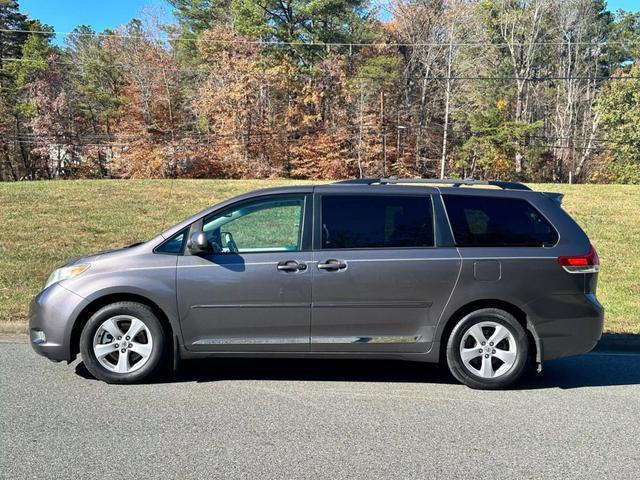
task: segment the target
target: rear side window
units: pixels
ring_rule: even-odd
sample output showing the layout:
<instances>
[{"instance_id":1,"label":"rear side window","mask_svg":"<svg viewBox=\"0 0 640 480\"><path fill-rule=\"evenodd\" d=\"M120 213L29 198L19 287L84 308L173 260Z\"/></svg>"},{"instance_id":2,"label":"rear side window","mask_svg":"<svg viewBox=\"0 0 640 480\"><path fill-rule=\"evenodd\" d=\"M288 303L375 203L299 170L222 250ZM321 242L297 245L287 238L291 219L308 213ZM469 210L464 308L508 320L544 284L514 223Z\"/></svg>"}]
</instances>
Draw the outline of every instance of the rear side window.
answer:
<instances>
[{"instance_id":1,"label":"rear side window","mask_svg":"<svg viewBox=\"0 0 640 480\"><path fill-rule=\"evenodd\" d=\"M322 249L372 248L434 247L434 233L432 204L430 196L400 196L374 195L367 196L331 195L322 197Z\"/></svg>"},{"instance_id":2,"label":"rear side window","mask_svg":"<svg viewBox=\"0 0 640 480\"><path fill-rule=\"evenodd\" d=\"M526 200L520 199L480 196L454 195L443 195L444 201L457 246L523 246L537 247L554 245L558 240L557 232L545 218Z\"/></svg>"}]
</instances>

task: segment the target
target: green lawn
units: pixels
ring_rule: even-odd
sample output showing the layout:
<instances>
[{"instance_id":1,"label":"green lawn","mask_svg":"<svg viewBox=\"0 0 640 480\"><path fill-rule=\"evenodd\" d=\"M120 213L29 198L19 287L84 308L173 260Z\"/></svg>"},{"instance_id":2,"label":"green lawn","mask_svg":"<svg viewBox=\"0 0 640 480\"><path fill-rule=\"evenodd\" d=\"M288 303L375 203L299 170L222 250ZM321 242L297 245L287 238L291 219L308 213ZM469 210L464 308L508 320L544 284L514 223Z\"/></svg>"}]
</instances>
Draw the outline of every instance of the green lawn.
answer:
<instances>
[{"instance_id":1,"label":"green lawn","mask_svg":"<svg viewBox=\"0 0 640 480\"><path fill-rule=\"evenodd\" d=\"M41 287L52 270L70 259L100 250L147 239L188 215L219 201L252 189L294 183L286 180L211 181L185 180L167 181L157 180L141 181L98 180L94 181L67 181L0 183L0 332L25 332L28 302ZM534 185L537 190L561 191L566 194L564 205L589 234L600 255L602 266L599 284L599 297L607 309L606 327L607 331L640 333L640 283L637 273L640 269L640 186L568 185Z\"/></svg>"}]
</instances>

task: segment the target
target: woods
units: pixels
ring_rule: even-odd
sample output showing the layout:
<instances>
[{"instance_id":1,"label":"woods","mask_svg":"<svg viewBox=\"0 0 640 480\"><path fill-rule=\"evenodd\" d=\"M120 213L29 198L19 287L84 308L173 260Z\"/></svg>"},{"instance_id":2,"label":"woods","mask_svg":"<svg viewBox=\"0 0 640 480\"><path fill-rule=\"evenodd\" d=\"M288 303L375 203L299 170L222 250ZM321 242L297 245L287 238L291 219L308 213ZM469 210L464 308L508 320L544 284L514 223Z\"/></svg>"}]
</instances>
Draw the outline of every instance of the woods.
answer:
<instances>
[{"instance_id":1,"label":"woods","mask_svg":"<svg viewBox=\"0 0 640 480\"><path fill-rule=\"evenodd\" d=\"M0 181L64 178L333 178L386 175L515 179L528 181L640 183L640 13L608 12L603 0L395 0L383 3L360 0L169 0L177 22L165 25L151 13L111 31L95 32L85 25L59 34L37 20L23 15L16 0L0 0Z\"/></svg>"}]
</instances>

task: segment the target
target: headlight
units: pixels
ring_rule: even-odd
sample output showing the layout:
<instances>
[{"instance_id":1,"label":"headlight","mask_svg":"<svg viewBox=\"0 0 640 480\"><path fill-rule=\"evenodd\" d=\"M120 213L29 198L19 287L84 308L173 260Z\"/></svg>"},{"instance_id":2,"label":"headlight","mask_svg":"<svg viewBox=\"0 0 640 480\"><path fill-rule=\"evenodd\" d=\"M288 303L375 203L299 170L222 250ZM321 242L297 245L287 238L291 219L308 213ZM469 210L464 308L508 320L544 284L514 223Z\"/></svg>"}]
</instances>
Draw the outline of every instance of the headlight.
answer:
<instances>
[{"instance_id":1,"label":"headlight","mask_svg":"<svg viewBox=\"0 0 640 480\"><path fill-rule=\"evenodd\" d=\"M57 269L50 275L44 287L44 289L55 283L80 275L88 269L90 265L88 264L78 264Z\"/></svg>"}]
</instances>

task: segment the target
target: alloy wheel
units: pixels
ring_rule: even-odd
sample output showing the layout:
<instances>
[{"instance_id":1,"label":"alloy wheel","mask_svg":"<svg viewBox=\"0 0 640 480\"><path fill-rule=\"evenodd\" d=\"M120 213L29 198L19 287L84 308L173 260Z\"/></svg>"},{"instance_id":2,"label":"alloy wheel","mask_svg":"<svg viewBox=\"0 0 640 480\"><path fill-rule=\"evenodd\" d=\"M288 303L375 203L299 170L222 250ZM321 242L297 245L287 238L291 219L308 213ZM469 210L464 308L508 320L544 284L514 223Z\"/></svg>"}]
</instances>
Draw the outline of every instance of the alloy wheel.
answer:
<instances>
[{"instance_id":1,"label":"alloy wheel","mask_svg":"<svg viewBox=\"0 0 640 480\"><path fill-rule=\"evenodd\" d=\"M482 321L471 326L464 332L460 343L459 350L463 365L471 373L485 379L490 379L500 377L506 374L516 362L517 356L517 346L515 338L509 329L502 324L494 321Z\"/></svg>"},{"instance_id":2,"label":"alloy wheel","mask_svg":"<svg viewBox=\"0 0 640 480\"><path fill-rule=\"evenodd\" d=\"M105 320L97 329L93 339L93 352L100 365L111 372L124 374L134 372L146 364L150 357L153 349L153 339L149 328L139 319L130 315L117 315Z\"/></svg>"}]
</instances>

